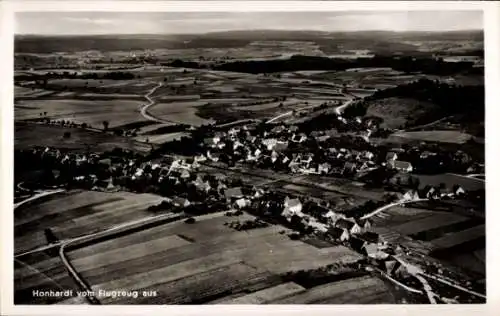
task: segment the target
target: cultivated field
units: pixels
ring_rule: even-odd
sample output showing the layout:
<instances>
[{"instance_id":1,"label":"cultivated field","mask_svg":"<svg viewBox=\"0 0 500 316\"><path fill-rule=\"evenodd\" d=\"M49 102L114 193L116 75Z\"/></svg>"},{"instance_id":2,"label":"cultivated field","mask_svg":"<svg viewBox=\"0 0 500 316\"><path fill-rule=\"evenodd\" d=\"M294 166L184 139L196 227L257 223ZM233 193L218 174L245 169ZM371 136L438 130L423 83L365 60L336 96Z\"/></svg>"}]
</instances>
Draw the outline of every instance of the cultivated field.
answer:
<instances>
[{"instance_id":1,"label":"cultivated field","mask_svg":"<svg viewBox=\"0 0 500 316\"><path fill-rule=\"evenodd\" d=\"M431 131L422 131L404 132L400 132L390 135L390 141L399 142L397 141L413 140L433 142L451 143L462 144L466 142L471 139L472 135L458 131L446 130L433 130Z\"/></svg>"},{"instance_id":2,"label":"cultivated field","mask_svg":"<svg viewBox=\"0 0 500 316\"><path fill-rule=\"evenodd\" d=\"M156 297L140 297L136 299L105 297L100 297L101 303L122 304L160 304L205 303L217 300L229 299L254 293L248 300L258 303L264 289L276 299L293 293L294 285L282 285L279 274L300 269L312 269L336 262L351 262L362 258L358 254L342 246L335 246L319 249L301 241L292 240L288 237L279 233L283 228L275 226L239 232L223 224L232 220L221 213L199 216L195 224L174 222L71 251L69 255L72 263L94 290L104 289L109 290L119 289L128 290L150 290L159 291ZM237 218L241 220L252 219L251 215L245 214Z\"/></svg>"},{"instance_id":3,"label":"cultivated field","mask_svg":"<svg viewBox=\"0 0 500 316\"><path fill-rule=\"evenodd\" d=\"M304 292L290 295L286 298L269 301L272 304L351 304L355 302L357 304L370 304L385 303L387 304L394 303L394 299L390 293L382 280L373 277L365 276L327 284L315 287Z\"/></svg>"},{"instance_id":4,"label":"cultivated field","mask_svg":"<svg viewBox=\"0 0 500 316\"><path fill-rule=\"evenodd\" d=\"M139 219L153 215L146 210L148 206L158 203L163 198L150 194L136 194L124 192L110 193L87 191L75 191L67 193L58 194L44 200L40 203L33 202L19 207L14 211L14 249L18 253L47 244L43 229L50 228L58 238L65 239L79 236L106 229L118 224Z\"/></svg>"},{"instance_id":5,"label":"cultivated field","mask_svg":"<svg viewBox=\"0 0 500 316\"><path fill-rule=\"evenodd\" d=\"M41 117L39 113L47 112L47 117L53 120L64 120L79 123L86 123L98 128L102 128L102 121L108 121L110 128L141 120L145 120L141 115L139 110L141 105L146 102L141 101L125 100L115 99L117 100L78 100L69 98L65 100L29 100L20 101L14 108L14 115L16 120L36 119Z\"/></svg>"},{"instance_id":6,"label":"cultivated field","mask_svg":"<svg viewBox=\"0 0 500 316\"><path fill-rule=\"evenodd\" d=\"M151 146L147 144L141 143L131 139L97 131L88 130L81 128L71 128L33 124L15 123L14 144L15 149L27 149L36 146L43 146L68 149L75 151L86 151L88 145L95 152L107 151L117 147L136 151L144 153L149 151ZM62 137L66 132L70 132L71 136L67 138Z\"/></svg>"},{"instance_id":7,"label":"cultivated field","mask_svg":"<svg viewBox=\"0 0 500 316\"><path fill-rule=\"evenodd\" d=\"M199 125L210 123L211 121L202 118L196 115L197 107L198 107L206 103L206 102L202 100L196 101L179 101L167 103L159 103L152 106L149 110L152 116L169 121L186 124L198 126Z\"/></svg>"},{"instance_id":8,"label":"cultivated field","mask_svg":"<svg viewBox=\"0 0 500 316\"><path fill-rule=\"evenodd\" d=\"M373 230L381 235L384 240L391 243L400 243L414 249L432 253L432 255L449 262L456 266L484 274L485 269L484 260L484 238L486 231L483 219L464 216L451 212L437 211L426 209L403 207L393 207L372 217L374 225Z\"/></svg>"}]
</instances>

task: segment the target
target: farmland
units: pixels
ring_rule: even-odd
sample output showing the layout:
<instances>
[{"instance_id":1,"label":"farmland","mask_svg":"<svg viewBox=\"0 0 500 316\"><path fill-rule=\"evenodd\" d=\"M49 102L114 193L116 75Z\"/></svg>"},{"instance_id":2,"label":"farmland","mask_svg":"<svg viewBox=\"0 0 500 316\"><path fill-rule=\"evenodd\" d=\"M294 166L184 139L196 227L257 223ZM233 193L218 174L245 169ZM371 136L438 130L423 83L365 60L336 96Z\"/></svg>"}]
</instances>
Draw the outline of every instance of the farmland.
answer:
<instances>
[{"instance_id":1,"label":"farmland","mask_svg":"<svg viewBox=\"0 0 500 316\"><path fill-rule=\"evenodd\" d=\"M335 262L350 262L360 259L359 255L342 246L333 246L320 249L300 241L295 241L279 233L283 228L272 226L249 231L237 232L223 224L228 220L222 212L198 217L196 223L190 225L182 222L176 222L152 228L71 251L69 257L72 263L82 276L91 286L94 291L119 289L128 290L153 290L159 293L154 297L140 297L136 300L108 297L101 298L102 303L121 304L174 304L220 300L227 296L248 295L245 289L255 293L249 300L258 300L260 291L273 292L275 300L296 292L298 286L289 284L280 285L280 273L302 269L313 269ZM367 288L367 292L375 296L380 294L373 288ZM241 220L252 218L252 216L243 214ZM376 301L384 302L381 295ZM339 300L350 300L347 296Z\"/></svg>"},{"instance_id":2,"label":"farmland","mask_svg":"<svg viewBox=\"0 0 500 316\"><path fill-rule=\"evenodd\" d=\"M485 269L484 260L484 238L486 232L484 224L484 219L456 214L450 211L439 211L422 208L400 207L393 207L379 214L373 218L375 231L381 234L382 238L391 243L401 243L419 251L423 251L461 268L484 274Z\"/></svg>"},{"instance_id":3,"label":"farmland","mask_svg":"<svg viewBox=\"0 0 500 316\"><path fill-rule=\"evenodd\" d=\"M80 192L76 191L56 195L49 199L40 203L29 204L16 209L14 216L15 220L14 232L16 253L47 244L44 235L44 228L51 228L56 236L61 239L71 238L105 229L117 224L150 216L146 210L148 206L158 203L163 198L149 194L115 193L108 193L88 191Z\"/></svg>"},{"instance_id":4,"label":"farmland","mask_svg":"<svg viewBox=\"0 0 500 316\"><path fill-rule=\"evenodd\" d=\"M36 124L28 124L20 122L15 124L14 145L16 149L23 149L30 148L34 145L39 146L57 147L63 149L68 149L77 152L83 152L87 150L90 145L96 152L111 150L116 147L146 153L151 147L146 144L137 142L131 139L106 133L79 128L71 128L55 126L47 126ZM69 138L63 137L66 132L71 133ZM41 139L40 135L45 135Z\"/></svg>"},{"instance_id":5,"label":"farmland","mask_svg":"<svg viewBox=\"0 0 500 316\"><path fill-rule=\"evenodd\" d=\"M462 144L466 142L473 136L459 131L447 130L433 130L431 131L423 131L403 132L399 132L391 135L389 140L396 142L399 140L403 142L406 140L431 141L434 142L451 143Z\"/></svg>"}]
</instances>

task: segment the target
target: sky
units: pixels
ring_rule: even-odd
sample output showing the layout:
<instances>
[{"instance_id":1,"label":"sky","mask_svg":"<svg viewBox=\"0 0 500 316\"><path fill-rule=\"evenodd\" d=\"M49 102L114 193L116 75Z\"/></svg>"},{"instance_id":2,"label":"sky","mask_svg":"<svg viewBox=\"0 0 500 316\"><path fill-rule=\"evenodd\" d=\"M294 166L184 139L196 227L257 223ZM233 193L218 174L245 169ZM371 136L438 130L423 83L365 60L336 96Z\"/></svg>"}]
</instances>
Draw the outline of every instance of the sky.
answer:
<instances>
[{"instance_id":1,"label":"sky","mask_svg":"<svg viewBox=\"0 0 500 316\"><path fill-rule=\"evenodd\" d=\"M433 31L476 30L483 29L482 11L394 11L390 12L378 11L367 12L359 11L339 11L335 12L179 12L23 12L18 12L15 17L15 34L64 35L125 34L186 34L238 30L272 29L279 30L303 30L336 31L342 32L372 30L395 31Z\"/></svg>"}]
</instances>

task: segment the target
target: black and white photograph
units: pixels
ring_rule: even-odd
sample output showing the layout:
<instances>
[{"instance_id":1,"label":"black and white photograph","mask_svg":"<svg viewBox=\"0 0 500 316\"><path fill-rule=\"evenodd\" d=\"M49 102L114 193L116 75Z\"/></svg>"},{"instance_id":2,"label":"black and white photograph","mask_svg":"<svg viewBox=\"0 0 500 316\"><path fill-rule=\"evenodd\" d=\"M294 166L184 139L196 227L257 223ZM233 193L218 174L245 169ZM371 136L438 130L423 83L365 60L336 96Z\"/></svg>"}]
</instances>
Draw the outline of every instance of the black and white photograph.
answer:
<instances>
[{"instance_id":1,"label":"black and white photograph","mask_svg":"<svg viewBox=\"0 0 500 316\"><path fill-rule=\"evenodd\" d=\"M229 10L169 12L115 11L26 11L13 14L13 105L13 129L13 206L1 211L13 213L13 305L76 305L433 304L486 304L485 38L484 10L376 10L260 11L250 12Z\"/></svg>"}]
</instances>

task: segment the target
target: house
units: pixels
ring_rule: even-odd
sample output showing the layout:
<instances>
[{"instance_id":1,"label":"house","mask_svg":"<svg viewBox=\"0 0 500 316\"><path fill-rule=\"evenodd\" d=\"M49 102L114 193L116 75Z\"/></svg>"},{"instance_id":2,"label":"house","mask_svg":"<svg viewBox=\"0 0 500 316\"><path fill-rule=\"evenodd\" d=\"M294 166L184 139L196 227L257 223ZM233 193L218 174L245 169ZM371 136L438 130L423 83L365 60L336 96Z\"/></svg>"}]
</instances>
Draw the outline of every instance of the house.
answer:
<instances>
[{"instance_id":1,"label":"house","mask_svg":"<svg viewBox=\"0 0 500 316\"><path fill-rule=\"evenodd\" d=\"M191 175L188 170L183 170L180 175L180 178L185 179L183 180L189 179Z\"/></svg>"},{"instance_id":2,"label":"house","mask_svg":"<svg viewBox=\"0 0 500 316\"><path fill-rule=\"evenodd\" d=\"M427 151L425 151L421 153L419 157L422 159L426 159L430 157L438 155L436 154L438 153Z\"/></svg>"},{"instance_id":3,"label":"house","mask_svg":"<svg viewBox=\"0 0 500 316\"><path fill-rule=\"evenodd\" d=\"M342 218L341 215L338 214L331 210L322 216L328 219L331 223L335 223L338 219Z\"/></svg>"},{"instance_id":4,"label":"house","mask_svg":"<svg viewBox=\"0 0 500 316\"><path fill-rule=\"evenodd\" d=\"M332 236L331 237L338 241L344 241L349 240L349 234L347 230L336 227L331 227L328 229L328 233Z\"/></svg>"},{"instance_id":5,"label":"house","mask_svg":"<svg viewBox=\"0 0 500 316\"><path fill-rule=\"evenodd\" d=\"M286 217L290 217L293 215L301 215L302 213L302 204L299 199L295 198L296 199L291 199L287 197L286 196L284 203L284 209L282 213L282 216Z\"/></svg>"},{"instance_id":6,"label":"house","mask_svg":"<svg viewBox=\"0 0 500 316\"><path fill-rule=\"evenodd\" d=\"M323 135L321 136L320 136L316 138L319 143L327 141L330 137L329 135Z\"/></svg>"},{"instance_id":7,"label":"house","mask_svg":"<svg viewBox=\"0 0 500 316\"><path fill-rule=\"evenodd\" d=\"M372 160L374 158L374 154L372 152L368 151L363 151L361 155L361 157L365 159Z\"/></svg>"},{"instance_id":8,"label":"house","mask_svg":"<svg viewBox=\"0 0 500 316\"><path fill-rule=\"evenodd\" d=\"M294 133L298 131L298 126L294 125L290 126L288 130L290 130L288 131Z\"/></svg>"},{"instance_id":9,"label":"house","mask_svg":"<svg viewBox=\"0 0 500 316\"><path fill-rule=\"evenodd\" d=\"M396 161L398 157L396 153L394 152L388 152L386 156L386 161L388 162L392 161Z\"/></svg>"},{"instance_id":10,"label":"house","mask_svg":"<svg viewBox=\"0 0 500 316\"><path fill-rule=\"evenodd\" d=\"M242 192L241 187L234 187L232 188L226 188L224 191L224 195L226 199L226 200L230 201L232 199L238 199L243 197L243 193Z\"/></svg>"},{"instance_id":11,"label":"house","mask_svg":"<svg viewBox=\"0 0 500 316\"><path fill-rule=\"evenodd\" d=\"M266 138L268 139L264 139L260 142L269 150L273 150L274 146L277 144L278 140L274 138Z\"/></svg>"},{"instance_id":12,"label":"house","mask_svg":"<svg viewBox=\"0 0 500 316\"><path fill-rule=\"evenodd\" d=\"M370 220L366 219L362 220L361 219L358 223L358 224L364 232L365 231L366 231L370 229L372 225Z\"/></svg>"},{"instance_id":13,"label":"house","mask_svg":"<svg viewBox=\"0 0 500 316\"><path fill-rule=\"evenodd\" d=\"M369 171L371 167L368 163L369 162L364 161L366 162L363 162L359 168L357 168L357 170L358 172Z\"/></svg>"},{"instance_id":14,"label":"house","mask_svg":"<svg viewBox=\"0 0 500 316\"><path fill-rule=\"evenodd\" d=\"M286 128L284 125L281 125L277 126L272 129L271 130L272 133L278 134L283 132L287 129Z\"/></svg>"},{"instance_id":15,"label":"house","mask_svg":"<svg viewBox=\"0 0 500 316\"><path fill-rule=\"evenodd\" d=\"M400 263L398 261L394 260L387 260L383 262L384 269L387 275L393 275L395 270L399 267Z\"/></svg>"},{"instance_id":16,"label":"house","mask_svg":"<svg viewBox=\"0 0 500 316\"><path fill-rule=\"evenodd\" d=\"M236 207L241 209L242 208L246 207L250 205L250 200L244 198L240 198L235 201L235 205Z\"/></svg>"},{"instance_id":17,"label":"house","mask_svg":"<svg viewBox=\"0 0 500 316\"><path fill-rule=\"evenodd\" d=\"M403 195L402 199L406 201L414 201L419 199L420 198L418 192L419 191L413 190L409 190Z\"/></svg>"},{"instance_id":18,"label":"house","mask_svg":"<svg viewBox=\"0 0 500 316\"><path fill-rule=\"evenodd\" d=\"M413 171L413 167L410 162L395 160L397 161L389 161L388 163L390 167L399 171L406 172L411 172Z\"/></svg>"},{"instance_id":19,"label":"house","mask_svg":"<svg viewBox=\"0 0 500 316\"><path fill-rule=\"evenodd\" d=\"M328 174L328 173L330 170L331 169L331 165L328 163L323 163L318 165L318 173L321 174Z\"/></svg>"},{"instance_id":20,"label":"house","mask_svg":"<svg viewBox=\"0 0 500 316\"><path fill-rule=\"evenodd\" d=\"M293 134L292 138L291 139L292 142L300 143L304 142L307 138L307 136L305 134L301 133L299 134Z\"/></svg>"},{"instance_id":21,"label":"house","mask_svg":"<svg viewBox=\"0 0 500 316\"><path fill-rule=\"evenodd\" d=\"M355 222L347 219L343 219L341 218L335 223L335 227L345 229L351 234L357 234L361 233L361 227Z\"/></svg>"},{"instance_id":22,"label":"house","mask_svg":"<svg viewBox=\"0 0 500 316\"><path fill-rule=\"evenodd\" d=\"M187 207L191 204L189 200L185 198L179 197L175 197L172 199L172 203L174 206L181 207Z\"/></svg>"},{"instance_id":23,"label":"house","mask_svg":"<svg viewBox=\"0 0 500 316\"><path fill-rule=\"evenodd\" d=\"M434 199L439 197L440 195L437 189L436 188L429 185L426 185L419 193L420 198Z\"/></svg>"},{"instance_id":24,"label":"house","mask_svg":"<svg viewBox=\"0 0 500 316\"><path fill-rule=\"evenodd\" d=\"M356 163L350 162L346 162L343 167L342 172L344 174L349 173L353 173L357 171L357 168Z\"/></svg>"},{"instance_id":25,"label":"house","mask_svg":"<svg viewBox=\"0 0 500 316\"><path fill-rule=\"evenodd\" d=\"M239 148L240 147L244 147L244 144L242 143L238 140L236 140L235 142L234 140L233 146L233 150L235 150Z\"/></svg>"},{"instance_id":26,"label":"house","mask_svg":"<svg viewBox=\"0 0 500 316\"><path fill-rule=\"evenodd\" d=\"M454 185L453 188L453 194L458 197L462 197L461 196L465 195L465 191L462 187L458 185Z\"/></svg>"}]
</instances>

